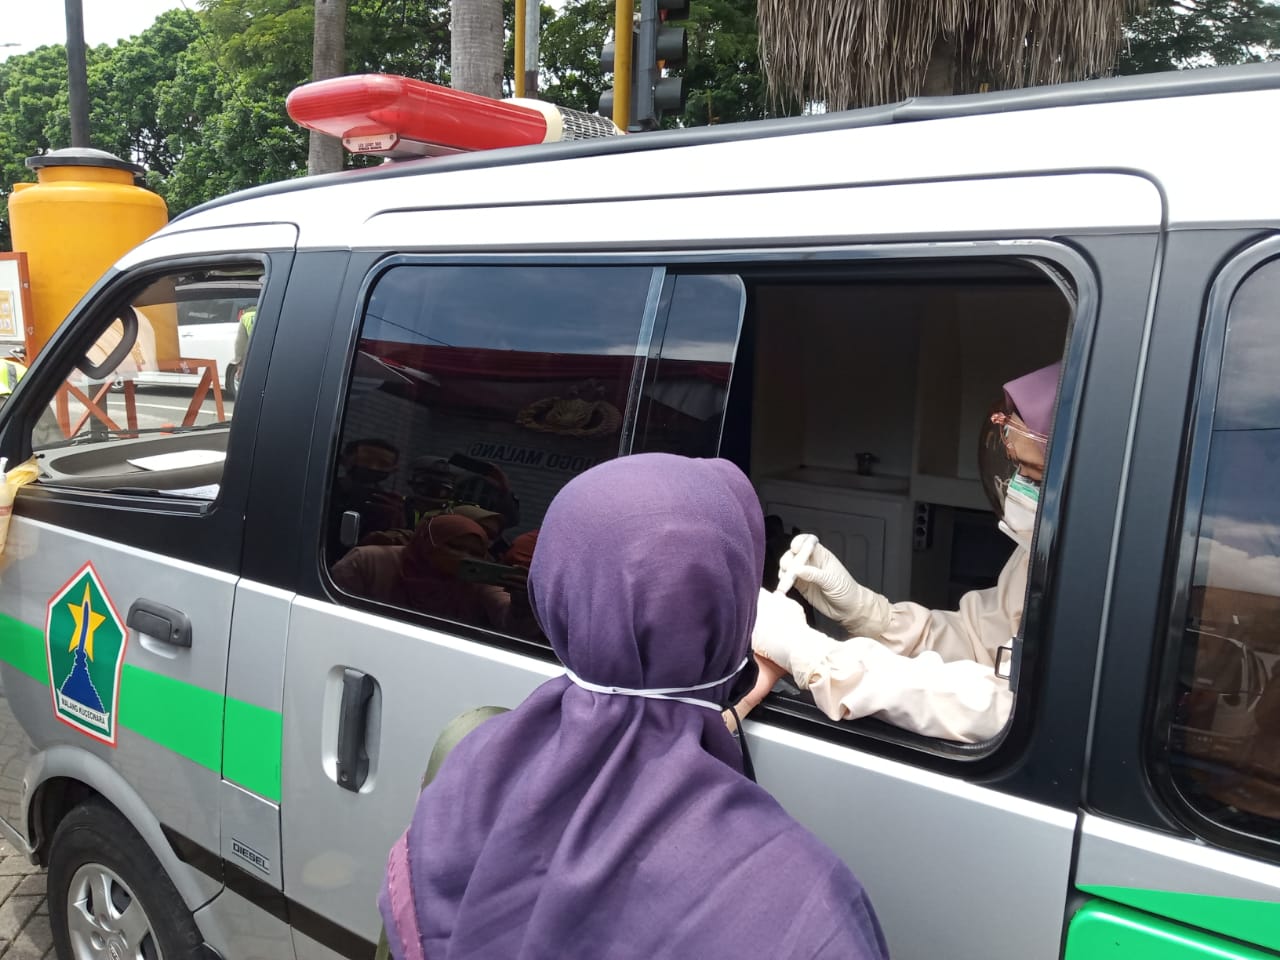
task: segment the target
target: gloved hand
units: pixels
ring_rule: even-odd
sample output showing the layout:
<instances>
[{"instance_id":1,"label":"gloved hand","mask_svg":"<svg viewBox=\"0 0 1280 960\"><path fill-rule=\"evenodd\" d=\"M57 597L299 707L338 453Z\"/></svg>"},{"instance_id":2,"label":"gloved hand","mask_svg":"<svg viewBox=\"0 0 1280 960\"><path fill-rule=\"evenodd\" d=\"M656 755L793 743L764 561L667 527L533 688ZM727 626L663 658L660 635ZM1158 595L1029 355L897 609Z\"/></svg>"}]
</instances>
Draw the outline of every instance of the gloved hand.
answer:
<instances>
[{"instance_id":1,"label":"gloved hand","mask_svg":"<svg viewBox=\"0 0 1280 960\"><path fill-rule=\"evenodd\" d=\"M789 672L800 687L806 689L815 668L839 642L807 626L803 610L798 603L783 596L761 589L758 600L757 617L752 636L752 648L757 655L773 662Z\"/></svg>"},{"instance_id":2,"label":"gloved hand","mask_svg":"<svg viewBox=\"0 0 1280 960\"><path fill-rule=\"evenodd\" d=\"M889 628L890 604L883 596L857 583L834 555L808 534L801 534L794 539L790 550L782 555L779 563L780 575L793 577L797 589L815 609L842 624L852 635L879 636ZM806 563L803 558L811 542L812 546Z\"/></svg>"}]
</instances>

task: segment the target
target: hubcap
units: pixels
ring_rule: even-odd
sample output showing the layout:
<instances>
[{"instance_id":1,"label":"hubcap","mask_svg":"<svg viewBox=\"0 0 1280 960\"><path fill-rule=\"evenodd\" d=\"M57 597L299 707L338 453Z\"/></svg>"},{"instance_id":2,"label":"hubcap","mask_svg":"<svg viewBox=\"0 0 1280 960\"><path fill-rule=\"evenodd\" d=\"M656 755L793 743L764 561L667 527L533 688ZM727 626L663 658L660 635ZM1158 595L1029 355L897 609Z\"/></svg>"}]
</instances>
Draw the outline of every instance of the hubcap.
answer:
<instances>
[{"instance_id":1,"label":"hubcap","mask_svg":"<svg viewBox=\"0 0 1280 960\"><path fill-rule=\"evenodd\" d=\"M75 960L164 960L144 909L127 885L110 869L100 864L90 863L80 867L73 876L67 895L67 921L71 947Z\"/></svg>"}]
</instances>

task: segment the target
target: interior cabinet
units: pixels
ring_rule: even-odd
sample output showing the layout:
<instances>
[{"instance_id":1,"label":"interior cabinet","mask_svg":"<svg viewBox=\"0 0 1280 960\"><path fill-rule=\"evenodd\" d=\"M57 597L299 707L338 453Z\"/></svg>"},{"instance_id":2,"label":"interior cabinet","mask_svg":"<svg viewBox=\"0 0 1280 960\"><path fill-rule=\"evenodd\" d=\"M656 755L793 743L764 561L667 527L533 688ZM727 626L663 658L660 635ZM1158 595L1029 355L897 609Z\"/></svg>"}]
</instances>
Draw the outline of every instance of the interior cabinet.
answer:
<instances>
[{"instance_id":1,"label":"interior cabinet","mask_svg":"<svg viewBox=\"0 0 1280 960\"><path fill-rule=\"evenodd\" d=\"M751 427L751 473L766 513L779 515L787 528L816 534L858 581L896 601L915 596L950 605L969 584L968 569L985 549L995 525L977 465L980 434L1006 382L1061 357L1070 305L1054 285L1000 277L981 285L959 283L827 285L790 285L760 290L755 303L757 314L780 322L760 322L757 335ZM873 457L871 476L856 472L863 453ZM923 518L918 547L912 548L919 503Z\"/></svg>"},{"instance_id":2,"label":"interior cabinet","mask_svg":"<svg viewBox=\"0 0 1280 960\"><path fill-rule=\"evenodd\" d=\"M817 535L822 544L835 555L858 582L895 600L907 597L910 579L910 544L909 505L906 495L906 477L862 477L850 471L803 468L761 479L756 485L766 514L778 514L789 532L793 527ZM873 482L891 489L860 489L857 483Z\"/></svg>"}]
</instances>

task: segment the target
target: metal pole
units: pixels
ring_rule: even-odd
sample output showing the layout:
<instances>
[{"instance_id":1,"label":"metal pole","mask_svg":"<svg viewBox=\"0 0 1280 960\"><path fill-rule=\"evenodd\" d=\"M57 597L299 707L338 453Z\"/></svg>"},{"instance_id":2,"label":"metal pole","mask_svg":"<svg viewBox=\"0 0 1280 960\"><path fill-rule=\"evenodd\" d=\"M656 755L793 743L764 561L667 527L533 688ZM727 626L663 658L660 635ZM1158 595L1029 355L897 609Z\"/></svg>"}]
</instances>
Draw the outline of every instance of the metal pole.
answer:
<instances>
[{"instance_id":1,"label":"metal pole","mask_svg":"<svg viewBox=\"0 0 1280 960\"><path fill-rule=\"evenodd\" d=\"M68 69L69 98L71 147L89 147L89 139L87 77L82 4L81 0L65 0L66 35L66 45Z\"/></svg>"},{"instance_id":2,"label":"metal pole","mask_svg":"<svg viewBox=\"0 0 1280 960\"><path fill-rule=\"evenodd\" d=\"M514 97L526 97L524 68L525 60L525 29L526 7L523 0L516 0L514 14L514 45L513 68Z\"/></svg>"},{"instance_id":3,"label":"metal pole","mask_svg":"<svg viewBox=\"0 0 1280 960\"><path fill-rule=\"evenodd\" d=\"M525 76L524 84L527 96L536 97L538 90L540 13L540 0L523 0L527 8L525 18L524 72ZM522 0L517 0L518 7Z\"/></svg>"},{"instance_id":4,"label":"metal pole","mask_svg":"<svg viewBox=\"0 0 1280 960\"><path fill-rule=\"evenodd\" d=\"M616 0L615 17L614 93L613 112L613 123L622 131L628 131L631 102L632 72L632 50L634 7L634 0Z\"/></svg>"},{"instance_id":5,"label":"metal pole","mask_svg":"<svg viewBox=\"0 0 1280 960\"><path fill-rule=\"evenodd\" d=\"M638 37L633 54L634 61L640 68L632 72L638 86L633 95L635 115L630 119L636 130L652 129L654 125L654 86L656 82L657 32L661 24L657 0L641 0L640 7L641 11Z\"/></svg>"}]
</instances>

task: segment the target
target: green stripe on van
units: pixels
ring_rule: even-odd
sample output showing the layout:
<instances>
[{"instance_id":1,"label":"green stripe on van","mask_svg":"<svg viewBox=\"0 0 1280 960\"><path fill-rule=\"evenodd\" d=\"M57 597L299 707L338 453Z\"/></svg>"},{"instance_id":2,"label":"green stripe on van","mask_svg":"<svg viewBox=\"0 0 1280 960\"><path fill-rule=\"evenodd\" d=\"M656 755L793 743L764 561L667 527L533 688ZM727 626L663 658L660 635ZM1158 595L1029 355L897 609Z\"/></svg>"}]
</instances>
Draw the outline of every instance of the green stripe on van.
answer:
<instances>
[{"instance_id":1,"label":"green stripe on van","mask_svg":"<svg viewBox=\"0 0 1280 960\"><path fill-rule=\"evenodd\" d=\"M1280 950L1280 903L1267 901L1117 886L1088 885L1079 887L1082 891L1217 933L1274 950Z\"/></svg>"},{"instance_id":2,"label":"green stripe on van","mask_svg":"<svg viewBox=\"0 0 1280 960\"><path fill-rule=\"evenodd\" d=\"M224 725L223 777L278 804L281 797L282 717L280 713L232 698L227 698Z\"/></svg>"},{"instance_id":3,"label":"green stripe on van","mask_svg":"<svg viewBox=\"0 0 1280 960\"><path fill-rule=\"evenodd\" d=\"M26 675L44 684L49 684L49 674L43 630L29 625L0 612L0 659Z\"/></svg>"},{"instance_id":4,"label":"green stripe on van","mask_svg":"<svg viewBox=\"0 0 1280 960\"><path fill-rule=\"evenodd\" d=\"M119 726L146 738L274 802L281 802L282 715L127 663L122 667ZM0 612L0 660L42 684L49 684L44 630Z\"/></svg>"},{"instance_id":5,"label":"green stripe on van","mask_svg":"<svg viewBox=\"0 0 1280 960\"><path fill-rule=\"evenodd\" d=\"M223 697L216 693L126 663L122 672L119 705L119 726L146 738L214 772L221 772Z\"/></svg>"},{"instance_id":6,"label":"green stripe on van","mask_svg":"<svg viewBox=\"0 0 1280 960\"><path fill-rule=\"evenodd\" d=\"M1078 910L1070 921L1063 960L1274 960L1274 955L1154 916L1111 903L1094 900Z\"/></svg>"}]
</instances>

